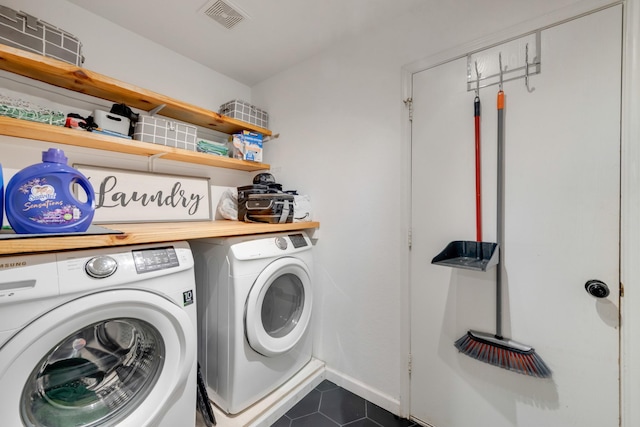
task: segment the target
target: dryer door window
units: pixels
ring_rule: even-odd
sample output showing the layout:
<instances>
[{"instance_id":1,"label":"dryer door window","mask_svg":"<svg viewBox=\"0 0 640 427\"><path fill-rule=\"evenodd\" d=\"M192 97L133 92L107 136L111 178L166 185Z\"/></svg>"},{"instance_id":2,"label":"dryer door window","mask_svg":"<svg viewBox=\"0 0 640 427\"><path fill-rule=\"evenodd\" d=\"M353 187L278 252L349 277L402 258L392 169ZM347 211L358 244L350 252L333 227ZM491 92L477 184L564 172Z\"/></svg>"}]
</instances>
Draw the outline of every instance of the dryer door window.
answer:
<instances>
[{"instance_id":1,"label":"dryer door window","mask_svg":"<svg viewBox=\"0 0 640 427\"><path fill-rule=\"evenodd\" d=\"M159 331L148 322L131 318L117 318L98 322L82 328L61 341L39 362L27 380L21 399L21 415L27 426L44 426L67 425L71 421L76 425L95 425L109 420L115 423L124 418L144 400L156 382L165 354L164 342ZM68 419L72 411L74 420Z\"/></svg>"},{"instance_id":2,"label":"dryer door window","mask_svg":"<svg viewBox=\"0 0 640 427\"><path fill-rule=\"evenodd\" d=\"M247 299L245 314L245 332L250 346L259 353L269 357L279 355L290 351L303 337L309 325L312 305L312 295L310 274L305 264L300 259L287 257L278 259L266 267L257 278L252 287Z\"/></svg>"},{"instance_id":3,"label":"dryer door window","mask_svg":"<svg viewBox=\"0 0 640 427\"><path fill-rule=\"evenodd\" d=\"M274 338L281 338L286 336L294 330L299 322L303 310L305 297L305 290L301 280L294 274L288 273L280 276L269 286L265 294L261 310L261 315L262 325L268 335Z\"/></svg>"}]
</instances>

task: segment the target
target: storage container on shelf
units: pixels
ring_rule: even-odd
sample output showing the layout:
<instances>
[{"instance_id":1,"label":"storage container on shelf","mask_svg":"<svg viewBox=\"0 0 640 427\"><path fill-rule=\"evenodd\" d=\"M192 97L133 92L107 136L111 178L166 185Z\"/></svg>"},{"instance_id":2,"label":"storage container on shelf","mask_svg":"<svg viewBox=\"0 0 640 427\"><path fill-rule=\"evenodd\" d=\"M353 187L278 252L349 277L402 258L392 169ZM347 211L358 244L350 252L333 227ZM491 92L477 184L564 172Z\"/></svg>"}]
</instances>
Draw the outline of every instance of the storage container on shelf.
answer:
<instances>
[{"instance_id":1,"label":"storage container on shelf","mask_svg":"<svg viewBox=\"0 0 640 427\"><path fill-rule=\"evenodd\" d=\"M85 61L82 53L82 43L73 35L65 31L24 12L15 10L0 4L0 43L16 48L60 60L81 67Z\"/></svg>"},{"instance_id":2,"label":"storage container on shelf","mask_svg":"<svg viewBox=\"0 0 640 427\"><path fill-rule=\"evenodd\" d=\"M233 100L221 105L219 109L219 113L225 116L237 119L263 128L268 128L268 113L265 111L245 101L239 100Z\"/></svg>"},{"instance_id":3,"label":"storage container on shelf","mask_svg":"<svg viewBox=\"0 0 640 427\"><path fill-rule=\"evenodd\" d=\"M130 127L130 119L126 117L113 113L100 110L94 110L93 116L95 124L101 129L117 133L128 136Z\"/></svg>"},{"instance_id":4,"label":"storage container on shelf","mask_svg":"<svg viewBox=\"0 0 640 427\"><path fill-rule=\"evenodd\" d=\"M136 140L195 151L196 151L196 145L197 129L196 127L185 123L163 119L158 117L141 115L136 123L134 128L133 139Z\"/></svg>"}]
</instances>

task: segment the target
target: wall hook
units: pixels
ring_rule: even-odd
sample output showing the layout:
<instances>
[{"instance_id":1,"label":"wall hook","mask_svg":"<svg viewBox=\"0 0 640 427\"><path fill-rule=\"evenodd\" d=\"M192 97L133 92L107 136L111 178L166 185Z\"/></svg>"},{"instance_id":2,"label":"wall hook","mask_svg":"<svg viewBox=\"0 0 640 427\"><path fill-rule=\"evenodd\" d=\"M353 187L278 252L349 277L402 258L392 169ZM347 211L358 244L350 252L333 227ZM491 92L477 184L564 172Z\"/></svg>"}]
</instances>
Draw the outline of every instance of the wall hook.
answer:
<instances>
[{"instance_id":1,"label":"wall hook","mask_svg":"<svg viewBox=\"0 0 640 427\"><path fill-rule=\"evenodd\" d=\"M529 45L527 42L525 49L525 85L529 93L533 92L536 88L530 88L529 81L529 68L528 51Z\"/></svg>"},{"instance_id":2,"label":"wall hook","mask_svg":"<svg viewBox=\"0 0 640 427\"><path fill-rule=\"evenodd\" d=\"M475 64L476 80L476 87L475 94L476 92L476 97L479 97L480 81L480 74L478 71L478 67L477 60L474 60Z\"/></svg>"},{"instance_id":3,"label":"wall hook","mask_svg":"<svg viewBox=\"0 0 640 427\"><path fill-rule=\"evenodd\" d=\"M503 89L503 72L502 63L501 52L499 52L499 79L500 77L499 84L499 90L502 91Z\"/></svg>"}]
</instances>

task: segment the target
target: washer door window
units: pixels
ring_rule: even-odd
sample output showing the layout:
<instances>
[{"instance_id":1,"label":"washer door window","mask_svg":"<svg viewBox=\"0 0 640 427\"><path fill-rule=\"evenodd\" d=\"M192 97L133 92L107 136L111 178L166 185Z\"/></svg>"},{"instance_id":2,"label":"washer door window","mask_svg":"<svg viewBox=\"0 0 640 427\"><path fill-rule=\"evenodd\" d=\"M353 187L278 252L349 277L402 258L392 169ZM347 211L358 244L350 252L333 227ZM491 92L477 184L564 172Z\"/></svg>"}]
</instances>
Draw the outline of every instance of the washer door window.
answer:
<instances>
[{"instance_id":1,"label":"washer door window","mask_svg":"<svg viewBox=\"0 0 640 427\"><path fill-rule=\"evenodd\" d=\"M88 295L66 303L46 313L23 328L0 348L0 388L4 392L0 403L1 424L9 426L24 425L28 427L91 427L104 426L137 427L158 424L174 403L176 390L182 390L191 376L195 362L197 342L196 332L190 317L181 306L155 293L137 290L111 290Z\"/></svg>"},{"instance_id":2,"label":"washer door window","mask_svg":"<svg viewBox=\"0 0 640 427\"><path fill-rule=\"evenodd\" d=\"M148 322L132 318L117 318L94 323L72 334L60 342L40 361L27 380L22 393L21 404L21 416L27 426L98 425L108 420L125 418L147 396L155 384L165 356L164 342L159 331Z\"/></svg>"},{"instance_id":3,"label":"washer door window","mask_svg":"<svg viewBox=\"0 0 640 427\"><path fill-rule=\"evenodd\" d=\"M252 287L247 299L245 310L245 327L247 339L251 347L257 352L266 356L271 357L285 353L292 349L303 337L309 325L312 305L312 296L310 274L308 268L300 259L287 257L278 259L266 267L258 276Z\"/></svg>"}]
</instances>

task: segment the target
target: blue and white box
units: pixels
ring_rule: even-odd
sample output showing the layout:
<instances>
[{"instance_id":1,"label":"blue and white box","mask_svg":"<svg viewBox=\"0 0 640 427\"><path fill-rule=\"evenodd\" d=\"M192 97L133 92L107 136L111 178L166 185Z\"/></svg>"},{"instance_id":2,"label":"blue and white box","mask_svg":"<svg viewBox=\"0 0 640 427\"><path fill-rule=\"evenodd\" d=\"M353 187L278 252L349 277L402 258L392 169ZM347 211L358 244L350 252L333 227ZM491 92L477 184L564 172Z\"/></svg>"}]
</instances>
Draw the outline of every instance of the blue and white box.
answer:
<instances>
[{"instance_id":1,"label":"blue and white box","mask_svg":"<svg viewBox=\"0 0 640 427\"><path fill-rule=\"evenodd\" d=\"M262 162L263 140L262 134L248 131L244 131L241 133L232 135L233 157L237 159L259 162Z\"/></svg>"}]
</instances>

